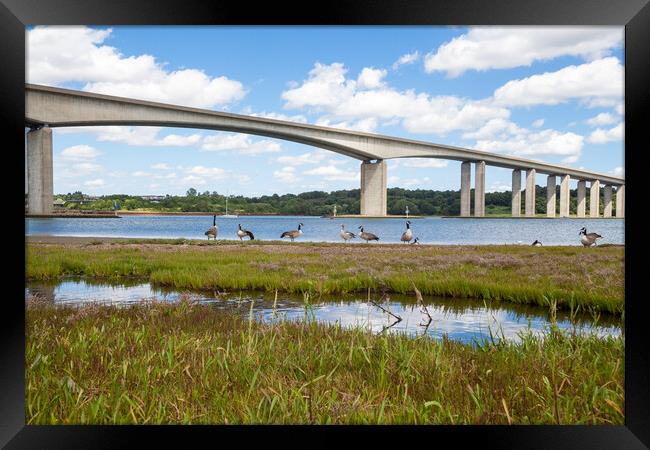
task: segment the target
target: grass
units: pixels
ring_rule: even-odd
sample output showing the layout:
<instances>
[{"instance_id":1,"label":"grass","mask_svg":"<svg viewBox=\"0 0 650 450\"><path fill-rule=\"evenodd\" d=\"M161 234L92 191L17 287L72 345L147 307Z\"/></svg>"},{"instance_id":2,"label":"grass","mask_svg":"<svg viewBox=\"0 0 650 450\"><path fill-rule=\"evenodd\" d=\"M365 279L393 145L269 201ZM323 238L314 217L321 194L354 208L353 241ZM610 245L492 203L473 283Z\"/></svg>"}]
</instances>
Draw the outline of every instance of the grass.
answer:
<instances>
[{"instance_id":1,"label":"grass","mask_svg":"<svg viewBox=\"0 0 650 450\"><path fill-rule=\"evenodd\" d=\"M477 345L385 334L375 335L362 328L350 329L308 321L264 324L242 316L183 301L178 304L139 305L126 308L107 307L57 308L30 302L26 312L26 424L187 424L210 423L245 424L271 423L364 424L624 424L624 342L622 337L602 339L561 332L552 327L544 338L526 335L520 343L484 342Z\"/></svg>"},{"instance_id":2,"label":"grass","mask_svg":"<svg viewBox=\"0 0 650 450\"><path fill-rule=\"evenodd\" d=\"M624 248L620 246L602 246L597 248L508 246L411 246L400 244L389 245L258 242L233 243L229 241L191 241L183 239L127 240L99 241L94 239L86 243L27 243L26 273L28 280L54 280L66 276L99 277L117 280L132 276L162 287L201 290L277 290L288 293L345 294L371 290L405 294L413 292L413 284L425 295L505 301L545 306L554 301L560 309L569 309L571 305L621 315L624 310Z\"/></svg>"}]
</instances>

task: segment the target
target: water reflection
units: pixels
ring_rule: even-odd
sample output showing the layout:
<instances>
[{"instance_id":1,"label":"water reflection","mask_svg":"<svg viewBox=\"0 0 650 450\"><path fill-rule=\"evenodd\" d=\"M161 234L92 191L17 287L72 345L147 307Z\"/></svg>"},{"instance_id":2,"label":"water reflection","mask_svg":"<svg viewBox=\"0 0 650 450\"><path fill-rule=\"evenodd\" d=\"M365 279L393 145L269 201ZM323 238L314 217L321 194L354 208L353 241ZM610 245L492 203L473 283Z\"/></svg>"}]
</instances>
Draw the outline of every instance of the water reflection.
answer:
<instances>
[{"instance_id":1,"label":"water reflection","mask_svg":"<svg viewBox=\"0 0 650 450\"><path fill-rule=\"evenodd\" d=\"M362 326L378 334L384 331L406 333L413 336L425 334L437 339L446 336L450 339L466 342L487 339L496 334L496 339L519 340L519 333L528 329L535 333L541 333L549 323L548 311L543 308L499 302L483 302L475 300L425 297L421 305L414 296L396 295L386 296L369 301L366 297L360 295L309 297L281 294L276 298L272 293L248 292L227 293L211 292L186 292L157 288L137 280L112 285L105 282L72 279L57 283L29 283L25 289L26 301L38 300L56 305L83 305L88 303L124 306L150 301L176 302L185 297L192 301L209 304L215 308L227 311L237 311L243 315L253 314L256 320L271 322L286 320L299 321L310 319L327 323L338 323L342 326ZM620 335L622 322L619 318L603 314L596 324L588 314L579 314L575 319L578 332L595 334L602 337ZM571 329L573 325L567 312L557 311L557 323L560 328Z\"/></svg>"}]
</instances>

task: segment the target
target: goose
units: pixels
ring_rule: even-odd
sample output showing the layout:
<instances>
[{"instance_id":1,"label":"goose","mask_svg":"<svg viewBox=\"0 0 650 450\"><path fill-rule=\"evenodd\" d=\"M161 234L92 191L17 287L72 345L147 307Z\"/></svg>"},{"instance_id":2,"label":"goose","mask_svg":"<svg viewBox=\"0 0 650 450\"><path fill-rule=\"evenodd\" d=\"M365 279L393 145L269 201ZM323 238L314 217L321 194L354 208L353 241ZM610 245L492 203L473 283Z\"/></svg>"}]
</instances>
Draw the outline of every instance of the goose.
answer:
<instances>
[{"instance_id":1,"label":"goose","mask_svg":"<svg viewBox=\"0 0 650 450\"><path fill-rule=\"evenodd\" d=\"M282 233L281 238L287 237L291 238L292 243L296 237L298 237L303 234L302 229L301 229L303 225L304 224L300 223L297 230L286 231Z\"/></svg>"},{"instance_id":2,"label":"goose","mask_svg":"<svg viewBox=\"0 0 650 450\"><path fill-rule=\"evenodd\" d=\"M372 240L374 240L379 241L379 237L374 234L368 232L364 232L363 226L359 226L360 233L359 236L361 239L366 240L367 243Z\"/></svg>"},{"instance_id":3,"label":"goose","mask_svg":"<svg viewBox=\"0 0 650 450\"><path fill-rule=\"evenodd\" d=\"M419 237L417 237L413 240L414 241L410 243L410 245L414 245L419 244Z\"/></svg>"},{"instance_id":4,"label":"goose","mask_svg":"<svg viewBox=\"0 0 650 450\"><path fill-rule=\"evenodd\" d=\"M585 247L589 247L595 245L596 245L596 241L597 239L602 238L602 236L596 233L587 233L587 231L586 227L582 227L579 233L581 237L581 242Z\"/></svg>"},{"instance_id":5,"label":"goose","mask_svg":"<svg viewBox=\"0 0 650 450\"><path fill-rule=\"evenodd\" d=\"M344 229L344 225L342 223L341 228L340 235L347 243L347 241L356 237L356 235L349 231L347 231Z\"/></svg>"},{"instance_id":6,"label":"goose","mask_svg":"<svg viewBox=\"0 0 650 450\"><path fill-rule=\"evenodd\" d=\"M218 232L218 228L216 225L216 215L214 215L213 218L213 225L204 233L208 238L209 241L211 236L216 240L216 239Z\"/></svg>"},{"instance_id":7,"label":"goose","mask_svg":"<svg viewBox=\"0 0 650 450\"><path fill-rule=\"evenodd\" d=\"M538 240L535 240L531 245L533 246L540 247L542 246L542 242Z\"/></svg>"},{"instance_id":8,"label":"goose","mask_svg":"<svg viewBox=\"0 0 650 450\"><path fill-rule=\"evenodd\" d=\"M410 242L413 238L413 234L411 229L410 228L410 221L406 221L406 231L402 234L401 239L404 243L406 243Z\"/></svg>"},{"instance_id":9,"label":"goose","mask_svg":"<svg viewBox=\"0 0 650 450\"><path fill-rule=\"evenodd\" d=\"M243 239L243 237L247 236L251 239L249 240L254 240L254 236L252 232L248 230L242 229L241 223L240 225L239 223L239 228L237 232L237 234L241 242Z\"/></svg>"}]
</instances>

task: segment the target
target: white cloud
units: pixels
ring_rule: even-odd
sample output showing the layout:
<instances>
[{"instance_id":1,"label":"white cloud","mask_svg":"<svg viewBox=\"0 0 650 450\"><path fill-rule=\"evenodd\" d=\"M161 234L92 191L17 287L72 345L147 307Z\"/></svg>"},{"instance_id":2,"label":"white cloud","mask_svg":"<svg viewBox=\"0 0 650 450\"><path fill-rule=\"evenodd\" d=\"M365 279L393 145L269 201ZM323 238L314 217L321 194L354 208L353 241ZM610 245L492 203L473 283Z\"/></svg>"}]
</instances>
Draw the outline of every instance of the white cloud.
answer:
<instances>
[{"instance_id":1,"label":"white cloud","mask_svg":"<svg viewBox=\"0 0 650 450\"><path fill-rule=\"evenodd\" d=\"M159 137L160 132L163 131L163 127L139 126L89 126L87 127L68 127L57 130L58 133L68 134L89 133L96 135L96 140L104 142L117 142L135 146L143 146L170 147L179 146L183 147L192 146L198 144L202 138L201 134L183 135L170 134L163 137Z\"/></svg>"},{"instance_id":2,"label":"white cloud","mask_svg":"<svg viewBox=\"0 0 650 450\"><path fill-rule=\"evenodd\" d=\"M387 71L383 69L366 68L363 68L357 79L357 89L375 89L384 86L383 78L387 75Z\"/></svg>"},{"instance_id":3,"label":"white cloud","mask_svg":"<svg viewBox=\"0 0 650 450\"><path fill-rule=\"evenodd\" d=\"M500 192L509 191L512 189L511 185L506 183L497 182L490 185L491 186L486 189L486 192Z\"/></svg>"},{"instance_id":4,"label":"white cloud","mask_svg":"<svg viewBox=\"0 0 650 450\"><path fill-rule=\"evenodd\" d=\"M27 80L31 83L58 85L68 82L85 82L83 90L105 94L129 97L202 108L210 108L220 105L226 105L239 100L245 96L246 92L241 82L223 76L212 77L197 69L186 69L170 71L164 69L164 64L157 61L153 55L124 56L116 48L102 44L112 35L112 29L97 29L73 26L51 27L38 26L27 32Z\"/></svg>"},{"instance_id":5,"label":"white cloud","mask_svg":"<svg viewBox=\"0 0 650 450\"><path fill-rule=\"evenodd\" d=\"M248 155L254 155L264 153L276 153L282 150L281 144L273 140L265 139L253 141L249 135L245 134L229 134L221 133L219 134L211 135L204 138L201 146L201 150L206 151L232 151Z\"/></svg>"},{"instance_id":6,"label":"white cloud","mask_svg":"<svg viewBox=\"0 0 650 450\"><path fill-rule=\"evenodd\" d=\"M159 163L149 166L153 169L158 170L168 170L172 168L167 164L165 163Z\"/></svg>"},{"instance_id":7,"label":"white cloud","mask_svg":"<svg viewBox=\"0 0 650 450\"><path fill-rule=\"evenodd\" d=\"M581 153L584 142L583 136L570 132L565 133L550 129L540 130L535 132L518 126L512 122L506 120L494 119L475 132L470 132L463 135L463 139L477 139L474 148L484 151L509 154L515 156L522 156L526 157L533 156L549 155L564 156L564 162L575 162Z\"/></svg>"},{"instance_id":8,"label":"white cloud","mask_svg":"<svg viewBox=\"0 0 650 450\"><path fill-rule=\"evenodd\" d=\"M187 173L191 175L197 175L203 177L209 177L212 179L222 179L227 178L228 172L222 168L212 167L205 167L198 165L200 166L195 166L189 169L187 169Z\"/></svg>"},{"instance_id":9,"label":"white cloud","mask_svg":"<svg viewBox=\"0 0 650 450\"><path fill-rule=\"evenodd\" d=\"M606 130L599 128L592 132L587 139L588 142L598 144L606 143L608 142L622 140L624 134L623 123L621 122L616 126L610 129Z\"/></svg>"},{"instance_id":10,"label":"white cloud","mask_svg":"<svg viewBox=\"0 0 650 450\"><path fill-rule=\"evenodd\" d=\"M373 131L380 121L399 123L408 131L418 133L433 133L444 134L456 130L469 130L480 126L494 117L508 118L510 113L507 109L493 104L488 100L477 101L450 96L430 96L424 93L417 93L413 90L397 91L385 85L372 89L359 90L355 80L346 78L347 69L339 62L328 65L317 63L303 83L283 92L282 97L286 102L284 108L302 108L327 113L317 123L324 125L368 131Z\"/></svg>"},{"instance_id":11,"label":"white cloud","mask_svg":"<svg viewBox=\"0 0 650 450\"><path fill-rule=\"evenodd\" d=\"M102 186L105 184L103 179L100 178L100 179L89 180L83 183L85 185L83 186L93 187L97 187Z\"/></svg>"},{"instance_id":12,"label":"white cloud","mask_svg":"<svg viewBox=\"0 0 650 450\"><path fill-rule=\"evenodd\" d=\"M406 158L399 161L399 166L409 167L416 168L443 168L448 166L448 161L439 159L430 158L424 159L425 158L419 159L421 158L414 159L410 158Z\"/></svg>"},{"instance_id":13,"label":"white cloud","mask_svg":"<svg viewBox=\"0 0 650 450\"><path fill-rule=\"evenodd\" d=\"M527 26L525 27L473 27L468 32L441 45L436 51L426 55L424 60L425 72L430 73L439 71L446 72L448 77L456 77L468 70L486 71L492 69L502 69L523 66L530 66L534 61L547 60L563 56L577 56L589 60L601 58L610 54L611 49L621 46L623 39L623 27L535 27Z\"/></svg>"},{"instance_id":14,"label":"white cloud","mask_svg":"<svg viewBox=\"0 0 650 450\"><path fill-rule=\"evenodd\" d=\"M533 127L538 128L542 127L544 124L545 120L542 118L535 120L532 124Z\"/></svg>"},{"instance_id":15,"label":"white cloud","mask_svg":"<svg viewBox=\"0 0 650 450\"><path fill-rule=\"evenodd\" d=\"M334 165L327 165L305 171L303 175L318 176L322 176L325 180L330 181L351 181L358 180L360 175L358 171L345 171L339 168Z\"/></svg>"},{"instance_id":16,"label":"white cloud","mask_svg":"<svg viewBox=\"0 0 650 450\"><path fill-rule=\"evenodd\" d=\"M307 118L303 115L288 115L280 113L272 112L253 112L251 106L242 109L242 114L258 117L266 118L270 119L286 121L302 123L308 123Z\"/></svg>"},{"instance_id":17,"label":"white cloud","mask_svg":"<svg viewBox=\"0 0 650 450\"><path fill-rule=\"evenodd\" d=\"M64 160L69 161L87 161L95 159L97 156L101 155L101 152L94 148L90 146L86 145L77 145L66 148L61 151L61 155Z\"/></svg>"},{"instance_id":18,"label":"white cloud","mask_svg":"<svg viewBox=\"0 0 650 450\"><path fill-rule=\"evenodd\" d=\"M609 113L603 112L585 121L585 123L592 127L596 126L605 125L616 123L619 119Z\"/></svg>"},{"instance_id":19,"label":"white cloud","mask_svg":"<svg viewBox=\"0 0 650 450\"><path fill-rule=\"evenodd\" d=\"M401 56L398 59L392 66L393 70L395 70L399 68L399 66L404 65L412 64L420 59L420 55L418 50L414 52L405 54Z\"/></svg>"},{"instance_id":20,"label":"white cloud","mask_svg":"<svg viewBox=\"0 0 650 450\"><path fill-rule=\"evenodd\" d=\"M205 180L205 179L202 178L194 175L189 175L185 177L180 181L185 185L187 185L191 184L201 186L207 184Z\"/></svg>"},{"instance_id":21,"label":"white cloud","mask_svg":"<svg viewBox=\"0 0 650 450\"><path fill-rule=\"evenodd\" d=\"M291 184L295 183L301 179L297 176L295 172L295 167L284 167L281 169L273 172L273 176L281 182L287 184Z\"/></svg>"},{"instance_id":22,"label":"white cloud","mask_svg":"<svg viewBox=\"0 0 650 450\"><path fill-rule=\"evenodd\" d=\"M321 162L329 156L325 151L321 150L318 150L310 152L304 153L298 156L288 155L281 156L277 158L277 162L283 164L291 166L297 166L305 164L316 164Z\"/></svg>"},{"instance_id":23,"label":"white cloud","mask_svg":"<svg viewBox=\"0 0 650 450\"><path fill-rule=\"evenodd\" d=\"M138 177L148 177L152 175L152 174L147 172L141 171L136 171L131 173L131 176Z\"/></svg>"},{"instance_id":24,"label":"white cloud","mask_svg":"<svg viewBox=\"0 0 650 450\"><path fill-rule=\"evenodd\" d=\"M509 81L494 92L494 103L500 105L511 106L554 105L575 99L581 100L589 106L613 106L619 102L623 96L623 67L615 56L576 66L574 65L565 67L555 72L549 72L538 74L522 79Z\"/></svg>"},{"instance_id":25,"label":"white cloud","mask_svg":"<svg viewBox=\"0 0 650 450\"><path fill-rule=\"evenodd\" d=\"M610 172L617 176L623 177L624 175L624 167L623 167L620 166L615 168Z\"/></svg>"}]
</instances>

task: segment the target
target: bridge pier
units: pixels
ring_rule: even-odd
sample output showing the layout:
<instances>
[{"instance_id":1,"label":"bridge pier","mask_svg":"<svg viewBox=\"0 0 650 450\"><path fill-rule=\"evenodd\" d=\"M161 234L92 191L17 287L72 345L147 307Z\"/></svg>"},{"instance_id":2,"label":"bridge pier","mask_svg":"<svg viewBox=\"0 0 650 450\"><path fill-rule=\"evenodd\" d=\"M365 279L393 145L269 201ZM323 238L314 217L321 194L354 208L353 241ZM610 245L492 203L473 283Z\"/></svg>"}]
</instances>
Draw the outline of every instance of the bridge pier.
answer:
<instances>
[{"instance_id":1,"label":"bridge pier","mask_svg":"<svg viewBox=\"0 0 650 450\"><path fill-rule=\"evenodd\" d=\"M616 190L616 202L615 217L620 218L624 218L625 214L625 185L619 185Z\"/></svg>"},{"instance_id":2,"label":"bridge pier","mask_svg":"<svg viewBox=\"0 0 650 450\"><path fill-rule=\"evenodd\" d=\"M548 175L547 180L547 217L555 218L556 214L556 175Z\"/></svg>"},{"instance_id":3,"label":"bridge pier","mask_svg":"<svg viewBox=\"0 0 650 450\"><path fill-rule=\"evenodd\" d=\"M460 217L469 217L471 214L471 200L470 196L471 184L471 162L466 161L461 163L461 180L460 203Z\"/></svg>"},{"instance_id":4,"label":"bridge pier","mask_svg":"<svg viewBox=\"0 0 650 450\"><path fill-rule=\"evenodd\" d=\"M528 169L526 172L526 178L525 201L525 215L529 217L535 216L535 181L536 169Z\"/></svg>"},{"instance_id":5,"label":"bridge pier","mask_svg":"<svg viewBox=\"0 0 650 450\"><path fill-rule=\"evenodd\" d=\"M385 161L381 160L377 160L377 162L363 161L360 167L360 214L367 216L387 216L387 166Z\"/></svg>"},{"instance_id":6,"label":"bridge pier","mask_svg":"<svg viewBox=\"0 0 650 450\"><path fill-rule=\"evenodd\" d=\"M511 213L513 217L521 217L521 170L515 168L512 172L512 200Z\"/></svg>"},{"instance_id":7,"label":"bridge pier","mask_svg":"<svg viewBox=\"0 0 650 450\"><path fill-rule=\"evenodd\" d=\"M612 216L612 186L610 185L605 185L604 188L604 212L603 217L607 218L611 218Z\"/></svg>"},{"instance_id":8,"label":"bridge pier","mask_svg":"<svg viewBox=\"0 0 650 450\"><path fill-rule=\"evenodd\" d=\"M592 180L590 188L590 204L589 213L590 217L599 217L599 211L600 189L600 184L599 180Z\"/></svg>"},{"instance_id":9,"label":"bridge pier","mask_svg":"<svg viewBox=\"0 0 650 450\"><path fill-rule=\"evenodd\" d=\"M53 167L52 144L52 131L50 127L45 126L38 129L34 129L28 132L26 137L27 155L28 201L28 214L36 214L40 215L52 213L53 205Z\"/></svg>"},{"instance_id":10,"label":"bridge pier","mask_svg":"<svg viewBox=\"0 0 650 450\"><path fill-rule=\"evenodd\" d=\"M583 218L587 215L585 213L586 209L586 180L579 180L577 184L577 217Z\"/></svg>"},{"instance_id":11,"label":"bridge pier","mask_svg":"<svg viewBox=\"0 0 650 450\"><path fill-rule=\"evenodd\" d=\"M561 177L560 192L560 209L559 213L560 217L570 217L570 175L564 175Z\"/></svg>"},{"instance_id":12,"label":"bridge pier","mask_svg":"<svg viewBox=\"0 0 650 450\"><path fill-rule=\"evenodd\" d=\"M485 213L485 169L486 165L485 161L479 161L475 163L475 193L474 212L474 216L479 217L484 217Z\"/></svg>"}]
</instances>

